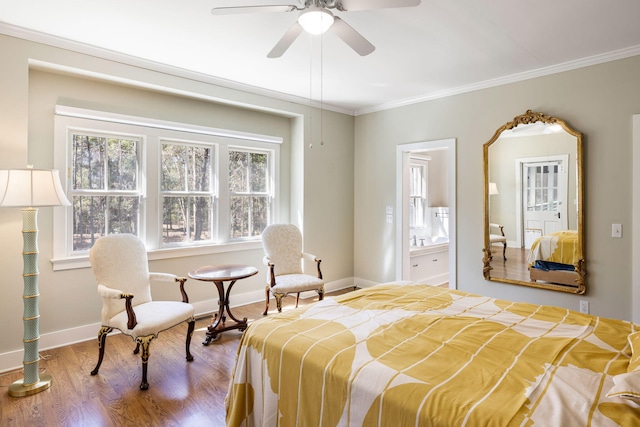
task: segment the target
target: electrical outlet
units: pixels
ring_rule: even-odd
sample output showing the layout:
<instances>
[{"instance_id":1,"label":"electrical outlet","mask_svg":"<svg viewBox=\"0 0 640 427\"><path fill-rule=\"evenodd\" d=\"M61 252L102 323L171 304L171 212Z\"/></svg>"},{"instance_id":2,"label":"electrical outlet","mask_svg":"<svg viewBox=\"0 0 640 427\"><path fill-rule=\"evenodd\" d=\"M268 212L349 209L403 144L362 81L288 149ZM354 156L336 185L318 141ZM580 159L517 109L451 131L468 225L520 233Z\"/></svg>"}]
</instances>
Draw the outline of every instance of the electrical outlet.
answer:
<instances>
[{"instance_id":1,"label":"electrical outlet","mask_svg":"<svg viewBox=\"0 0 640 427\"><path fill-rule=\"evenodd\" d=\"M580 303L580 313L589 314L589 302L585 300L581 300Z\"/></svg>"}]
</instances>

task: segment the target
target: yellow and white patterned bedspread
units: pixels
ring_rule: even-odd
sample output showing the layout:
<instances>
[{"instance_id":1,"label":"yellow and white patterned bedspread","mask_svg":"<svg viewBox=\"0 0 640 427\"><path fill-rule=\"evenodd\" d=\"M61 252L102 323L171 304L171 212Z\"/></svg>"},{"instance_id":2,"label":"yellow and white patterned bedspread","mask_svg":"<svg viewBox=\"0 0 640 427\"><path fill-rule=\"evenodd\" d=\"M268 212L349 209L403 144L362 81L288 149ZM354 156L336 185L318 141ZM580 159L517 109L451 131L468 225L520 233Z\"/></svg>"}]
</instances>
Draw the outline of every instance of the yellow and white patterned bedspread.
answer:
<instances>
[{"instance_id":1,"label":"yellow and white patterned bedspread","mask_svg":"<svg viewBox=\"0 0 640 427\"><path fill-rule=\"evenodd\" d=\"M565 230L548 234L538 238L532 243L527 260L530 267L537 260L547 261L571 265L575 265L578 261L578 245L579 243L577 230Z\"/></svg>"},{"instance_id":2,"label":"yellow and white patterned bedspread","mask_svg":"<svg viewBox=\"0 0 640 427\"><path fill-rule=\"evenodd\" d=\"M259 320L249 326L242 338L226 402L228 426L593 426L640 426L640 408L627 399L605 397L613 384L612 376L626 372L630 357L627 336L640 326L627 322L601 318L559 308L504 301L426 285L385 284L322 301L306 307Z\"/></svg>"}]
</instances>

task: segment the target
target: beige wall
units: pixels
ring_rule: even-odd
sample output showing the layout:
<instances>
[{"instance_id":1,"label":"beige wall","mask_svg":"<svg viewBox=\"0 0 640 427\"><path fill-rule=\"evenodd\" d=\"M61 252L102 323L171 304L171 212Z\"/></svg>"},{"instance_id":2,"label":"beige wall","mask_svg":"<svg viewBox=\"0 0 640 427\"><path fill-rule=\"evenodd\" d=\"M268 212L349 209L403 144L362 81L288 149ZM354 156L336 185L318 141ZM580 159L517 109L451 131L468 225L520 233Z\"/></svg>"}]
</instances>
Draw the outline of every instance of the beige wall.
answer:
<instances>
[{"instance_id":1,"label":"beige wall","mask_svg":"<svg viewBox=\"0 0 640 427\"><path fill-rule=\"evenodd\" d=\"M53 106L60 104L125 114L282 137L281 158L280 221L300 224L303 228L306 250L321 257L324 276L328 283L353 284L353 151L354 117L326 111L322 116L324 145L319 145L318 134L309 132L309 120L318 120L319 110L297 104L219 87L194 78L184 78L55 48L0 34L0 94L0 169L23 168L29 163L39 168L53 168ZM52 208L42 208L39 214L40 328L42 349L47 343L86 338L84 326L94 329L89 336L97 334L101 303L90 268L54 272L50 260L52 256ZM22 358L22 222L20 209L0 209L0 261L2 269L0 280L3 296L0 300L0 370L19 365ZM221 263L246 263L261 268L258 275L237 284L232 295L232 302L263 299L266 268L262 264L263 251L259 248L216 254L151 261L151 271L164 271L182 275L201 265ZM210 285L190 280L186 285L193 303L211 301L211 310L217 307L215 289ZM164 290L155 289L154 297L180 297ZM313 149L308 148L309 141L314 141Z\"/></svg>"},{"instance_id":2,"label":"beige wall","mask_svg":"<svg viewBox=\"0 0 640 427\"><path fill-rule=\"evenodd\" d=\"M460 290L515 300L556 305L578 310L580 300L590 300L592 313L616 318L631 319L632 284L631 277L632 115L640 112L640 56L572 71L356 117L355 160L355 277L381 282L395 279L394 259L386 259L388 246L393 244L393 225L384 224L384 205L393 204L395 193L395 152L397 144L452 138L457 139L457 282ZM483 219L483 190L482 147L493 135L497 127L523 113L529 109L565 119L571 126L584 133L586 185L586 247L588 291L586 295L581 296L485 281L482 274ZM611 223L622 223L625 231L622 239L611 239Z\"/></svg>"}]
</instances>

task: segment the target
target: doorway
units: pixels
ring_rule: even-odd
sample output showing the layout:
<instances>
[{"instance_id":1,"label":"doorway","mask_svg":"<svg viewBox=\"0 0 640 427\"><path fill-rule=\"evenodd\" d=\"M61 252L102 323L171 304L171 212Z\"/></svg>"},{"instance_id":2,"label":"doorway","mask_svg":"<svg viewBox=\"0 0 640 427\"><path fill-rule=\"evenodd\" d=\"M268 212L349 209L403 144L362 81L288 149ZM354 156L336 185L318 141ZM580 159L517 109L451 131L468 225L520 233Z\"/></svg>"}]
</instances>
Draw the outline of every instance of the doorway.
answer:
<instances>
[{"instance_id":1,"label":"doorway","mask_svg":"<svg viewBox=\"0 0 640 427\"><path fill-rule=\"evenodd\" d=\"M569 155L559 155L540 158L516 158L516 178L517 198L516 216L519 220L516 247L529 249L535 238L552 233L556 231L568 229L568 190L567 167L569 159Z\"/></svg>"},{"instance_id":2,"label":"doorway","mask_svg":"<svg viewBox=\"0 0 640 427\"><path fill-rule=\"evenodd\" d=\"M397 145L396 180L396 276L397 280L410 280L410 249L411 245L410 226L410 200L409 182L411 157L419 153L424 156L429 156L429 152L445 152L446 174L448 182L448 213L447 230L449 242L448 251L449 288L456 289L456 180L456 139L448 139Z\"/></svg>"}]
</instances>

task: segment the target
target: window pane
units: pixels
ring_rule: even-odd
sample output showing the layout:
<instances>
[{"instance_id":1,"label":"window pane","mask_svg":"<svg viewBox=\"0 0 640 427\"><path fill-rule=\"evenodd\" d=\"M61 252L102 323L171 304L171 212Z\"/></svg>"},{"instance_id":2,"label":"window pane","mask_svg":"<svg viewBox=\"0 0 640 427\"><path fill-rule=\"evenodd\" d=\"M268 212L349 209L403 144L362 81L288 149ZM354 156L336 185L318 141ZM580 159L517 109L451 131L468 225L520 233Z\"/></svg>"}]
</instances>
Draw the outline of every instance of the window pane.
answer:
<instances>
[{"instance_id":1,"label":"window pane","mask_svg":"<svg viewBox=\"0 0 640 427\"><path fill-rule=\"evenodd\" d=\"M230 196L230 238L234 238L247 237L249 234L248 221L249 205L247 197L237 196Z\"/></svg>"},{"instance_id":2,"label":"window pane","mask_svg":"<svg viewBox=\"0 0 640 427\"><path fill-rule=\"evenodd\" d=\"M211 149L206 147L188 147L189 157L187 165L189 180L189 186L188 191L210 191L210 175L211 153Z\"/></svg>"},{"instance_id":3,"label":"window pane","mask_svg":"<svg viewBox=\"0 0 640 427\"><path fill-rule=\"evenodd\" d=\"M108 198L108 234L121 234L125 233L137 235L138 233L139 207L139 198L136 196L112 196Z\"/></svg>"},{"instance_id":4,"label":"window pane","mask_svg":"<svg viewBox=\"0 0 640 427\"><path fill-rule=\"evenodd\" d=\"M248 163L248 152L230 151L229 154L229 189L231 192L240 193L248 191L247 185Z\"/></svg>"},{"instance_id":5,"label":"window pane","mask_svg":"<svg viewBox=\"0 0 640 427\"><path fill-rule=\"evenodd\" d=\"M137 141L128 139L109 138L108 143L108 161L109 183L109 189L116 190L137 190L137 169L138 165L137 158Z\"/></svg>"},{"instance_id":6,"label":"window pane","mask_svg":"<svg viewBox=\"0 0 640 427\"><path fill-rule=\"evenodd\" d=\"M161 191L184 191L186 187L185 184L185 171L186 147L182 145L167 144L163 144L162 149L162 158L161 187Z\"/></svg>"},{"instance_id":7,"label":"window pane","mask_svg":"<svg viewBox=\"0 0 640 427\"><path fill-rule=\"evenodd\" d=\"M104 175L104 168L106 144L106 138L84 135L73 134L73 138L72 149L73 189L104 189L105 178Z\"/></svg>"},{"instance_id":8,"label":"window pane","mask_svg":"<svg viewBox=\"0 0 640 427\"><path fill-rule=\"evenodd\" d=\"M410 197L410 227L425 227L425 199L418 197Z\"/></svg>"},{"instance_id":9,"label":"window pane","mask_svg":"<svg viewBox=\"0 0 640 427\"><path fill-rule=\"evenodd\" d=\"M263 153L250 153L251 165L251 178L250 183L252 192L267 192L267 155Z\"/></svg>"},{"instance_id":10,"label":"window pane","mask_svg":"<svg viewBox=\"0 0 640 427\"><path fill-rule=\"evenodd\" d=\"M106 224L106 218L105 214L106 208L106 196L74 196L72 201L73 207L73 250L78 251L87 250L91 248L97 239L105 234Z\"/></svg>"},{"instance_id":11,"label":"window pane","mask_svg":"<svg viewBox=\"0 0 640 427\"><path fill-rule=\"evenodd\" d=\"M165 196L163 199L163 227L162 240L163 244L178 243L187 241L187 209L188 197L169 197Z\"/></svg>"},{"instance_id":12,"label":"window pane","mask_svg":"<svg viewBox=\"0 0 640 427\"><path fill-rule=\"evenodd\" d=\"M190 240L192 241L211 240L211 220L210 216L211 208L211 197L189 197L191 205L190 208Z\"/></svg>"},{"instance_id":13,"label":"window pane","mask_svg":"<svg viewBox=\"0 0 640 427\"><path fill-rule=\"evenodd\" d=\"M211 232L212 224L211 219L212 201L212 197L208 196L196 197L183 197L165 196L163 199L163 225L162 240L163 244L182 243L195 241L212 240Z\"/></svg>"},{"instance_id":14,"label":"window pane","mask_svg":"<svg viewBox=\"0 0 640 427\"><path fill-rule=\"evenodd\" d=\"M251 198L252 205L251 210L252 221L251 226L252 226L251 233L252 236L259 236L268 224L268 217L269 209L268 211L269 204L268 197L264 196L255 196Z\"/></svg>"}]
</instances>

